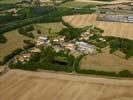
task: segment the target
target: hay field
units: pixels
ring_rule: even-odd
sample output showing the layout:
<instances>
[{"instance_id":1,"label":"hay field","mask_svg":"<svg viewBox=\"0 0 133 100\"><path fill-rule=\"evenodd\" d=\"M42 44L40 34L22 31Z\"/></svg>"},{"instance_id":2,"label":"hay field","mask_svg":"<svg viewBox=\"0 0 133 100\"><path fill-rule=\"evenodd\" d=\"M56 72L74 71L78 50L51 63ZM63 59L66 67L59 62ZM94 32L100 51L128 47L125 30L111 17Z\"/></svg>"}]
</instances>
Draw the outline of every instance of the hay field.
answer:
<instances>
[{"instance_id":1,"label":"hay field","mask_svg":"<svg viewBox=\"0 0 133 100\"><path fill-rule=\"evenodd\" d=\"M101 5L98 3L93 3L85 2L73 1L69 1L64 3L63 3L59 6L64 7L83 7L93 5Z\"/></svg>"},{"instance_id":2,"label":"hay field","mask_svg":"<svg viewBox=\"0 0 133 100\"><path fill-rule=\"evenodd\" d=\"M19 70L10 70L10 71L0 78L0 100L133 100L133 80L119 80L113 79L99 78L84 76L80 76L57 73L41 72L31 72Z\"/></svg>"},{"instance_id":3,"label":"hay field","mask_svg":"<svg viewBox=\"0 0 133 100\"><path fill-rule=\"evenodd\" d=\"M38 29L45 33L48 33L49 28L51 28L51 30L56 32L57 30L57 32L61 30L61 29L65 27L61 22L57 22L53 23L39 23L34 25L35 29L38 30Z\"/></svg>"},{"instance_id":4,"label":"hay field","mask_svg":"<svg viewBox=\"0 0 133 100\"><path fill-rule=\"evenodd\" d=\"M0 44L0 61L2 61L4 56L8 55L10 53L14 50L18 48L22 48L24 43L23 42L24 39L30 39L24 36L19 34L17 30L12 30L14 31L11 31L4 33L4 35L7 39L7 42L3 44Z\"/></svg>"},{"instance_id":5,"label":"hay field","mask_svg":"<svg viewBox=\"0 0 133 100\"><path fill-rule=\"evenodd\" d=\"M72 26L77 27L81 27L90 25L94 25L104 30L103 36L112 36L124 38L133 39L133 23L126 23L112 22L96 21L97 15L95 14L83 14L85 15L80 15L64 16L63 19L64 21L70 23Z\"/></svg>"},{"instance_id":6,"label":"hay field","mask_svg":"<svg viewBox=\"0 0 133 100\"><path fill-rule=\"evenodd\" d=\"M129 3L133 2L132 0L119 0L109 1L111 2L107 1L103 1L93 0L76 0L74 1L84 2L93 3L106 4L116 4L125 3Z\"/></svg>"},{"instance_id":7,"label":"hay field","mask_svg":"<svg viewBox=\"0 0 133 100\"><path fill-rule=\"evenodd\" d=\"M0 73L3 71L4 67L5 66L0 66Z\"/></svg>"},{"instance_id":8,"label":"hay field","mask_svg":"<svg viewBox=\"0 0 133 100\"><path fill-rule=\"evenodd\" d=\"M115 54L110 54L108 49L104 49L106 50L103 50L103 53L99 53L95 55L88 55L84 57L83 58L80 63L80 65L79 65L81 69L88 69L95 70L104 71L115 72L119 72L123 70L128 70L132 72L133 74L133 57L127 60L123 57Z\"/></svg>"}]
</instances>

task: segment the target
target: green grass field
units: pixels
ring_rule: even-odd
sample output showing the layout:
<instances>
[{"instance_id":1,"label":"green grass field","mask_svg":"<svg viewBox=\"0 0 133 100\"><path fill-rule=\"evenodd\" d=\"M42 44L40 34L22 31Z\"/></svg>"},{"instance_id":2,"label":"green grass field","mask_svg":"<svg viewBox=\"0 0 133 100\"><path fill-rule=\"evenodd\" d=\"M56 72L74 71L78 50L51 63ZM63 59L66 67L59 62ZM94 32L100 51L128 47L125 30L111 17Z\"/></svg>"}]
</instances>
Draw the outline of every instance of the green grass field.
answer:
<instances>
[{"instance_id":1,"label":"green grass field","mask_svg":"<svg viewBox=\"0 0 133 100\"><path fill-rule=\"evenodd\" d=\"M22 48L24 43L23 44L23 40L28 39L29 39L29 38L19 34L17 30L12 30L14 31L10 31L4 34L4 35L7 39L8 41L4 44L0 44L0 61L2 61L4 56L8 55L10 53L14 50L18 48Z\"/></svg>"},{"instance_id":2,"label":"green grass field","mask_svg":"<svg viewBox=\"0 0 133 100\"><path fill-rule=\"evenodd\" d=\"M17 2L21 0L0 0L0 4L12 4Z\"/></svg>"},{"instance_id":3,"label":"green grass field","mask_svg":"<svg viewBox=\"0 0 133 100\"><path fill-rule=\"evenodd\" d=\"M42 34L44 34L49 36L53 35L52 36L57 34L48 34L49 32L48 33L49 29L50 28L51 28L51 32L54 32L52 33L57 32L59 32L62 28L66 28L65 27L61 22L58 22L54 23L39 23L34 25L36 31L37 30L41 30Z\"/></svg>"}]
</instances>

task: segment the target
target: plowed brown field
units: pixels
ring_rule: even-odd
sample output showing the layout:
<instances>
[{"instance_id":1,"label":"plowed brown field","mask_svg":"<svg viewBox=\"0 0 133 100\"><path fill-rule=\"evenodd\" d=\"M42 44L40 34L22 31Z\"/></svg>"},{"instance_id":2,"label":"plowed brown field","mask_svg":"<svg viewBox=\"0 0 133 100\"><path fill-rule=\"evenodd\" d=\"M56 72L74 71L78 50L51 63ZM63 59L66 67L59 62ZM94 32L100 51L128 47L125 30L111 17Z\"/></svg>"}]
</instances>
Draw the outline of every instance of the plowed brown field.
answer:
<instances>
[{"instance_id":1,"label":"plowed brown field","mask_svg":"<svg viewBox=\"0 0 133 100\"><path fill-rule=\"evenodd\" d=\"M0 100L133 100L133 80L119 80L113 79L99 78L84 76L71 75L58 73L40 72L33 72L18 70L10 70L10 71L0 78Z\"/></svg>"},{"instance_id":2,"label":"plowed brown field","mask_svg":"<svg viewBox=\"0 0 133 100\"><path fill-rule=\"evenodd\" d=\"M69 23L70 24L75 27L80 27L92 25L95 25L100 28L104 30L104 31L103 35L106 36L112 36L124 38L133 39L133 23L126 23L112 22L96 21L97 15L95 14L83 14L85 15L80 15L64 16L63 19L64 21Z\"/></svg>"}]
</instances>

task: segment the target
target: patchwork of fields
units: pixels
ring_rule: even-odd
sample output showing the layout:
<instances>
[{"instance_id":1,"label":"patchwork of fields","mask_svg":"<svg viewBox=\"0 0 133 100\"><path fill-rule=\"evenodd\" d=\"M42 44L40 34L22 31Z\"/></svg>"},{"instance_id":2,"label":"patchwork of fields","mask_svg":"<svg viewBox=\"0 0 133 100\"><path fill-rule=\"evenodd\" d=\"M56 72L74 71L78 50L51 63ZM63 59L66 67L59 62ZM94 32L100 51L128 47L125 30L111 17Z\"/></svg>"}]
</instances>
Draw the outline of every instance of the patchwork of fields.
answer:
<instances>
[{"instance_id":1,"label":"patchwork of fields","mask_svg":"<svg viewBox=\"0 0 133 100\"><path fill-rule=\"evenodd\" d=\"M94 25L104 30L103 36L112 36L124 38L133 39L133 24L131 23L126 23L112 22L96 21L97 15L95 14L83 14L85 15L80 15L64 16L63 19L64 21L69 23L70 24L75 27L81 27L85 26Z\"/></svg>"},{"instance_id":2,"label":"patchwork of fields","mask_svg":"<svg viewBox=\"0 0 133 100\"><path fill-rule=\"evenodd\" d=\"M0 78L0 100L133 100L133 80L120 80L101 78L97 78L85 76L80 76L64 74L59 73L39 72L31 72L19 70L10 70L10 71Z\"/></svg>"}]
</instances>

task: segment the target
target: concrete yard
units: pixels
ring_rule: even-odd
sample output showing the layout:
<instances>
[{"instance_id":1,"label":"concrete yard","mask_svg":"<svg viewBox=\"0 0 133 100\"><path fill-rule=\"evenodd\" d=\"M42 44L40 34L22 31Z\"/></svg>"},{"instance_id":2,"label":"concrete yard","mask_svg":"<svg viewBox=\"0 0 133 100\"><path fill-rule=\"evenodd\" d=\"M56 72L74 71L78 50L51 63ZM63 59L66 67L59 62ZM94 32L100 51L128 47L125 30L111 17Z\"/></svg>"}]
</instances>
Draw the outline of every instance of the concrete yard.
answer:
<instances>
[{"instance_id":1,"label":"concrete yard","mask_svg":"<svg viewBox=\"0 0 133 100\"><path fill-rule=\"evenodd\" d=\"M88 76L72 75L60 73L40 72L33 72L18 70L10 70L10 71L0 78L0 100L133 100L133 80L120 80L114 79L100 78L90 77Z\"/></svg>"}]
</instances>

